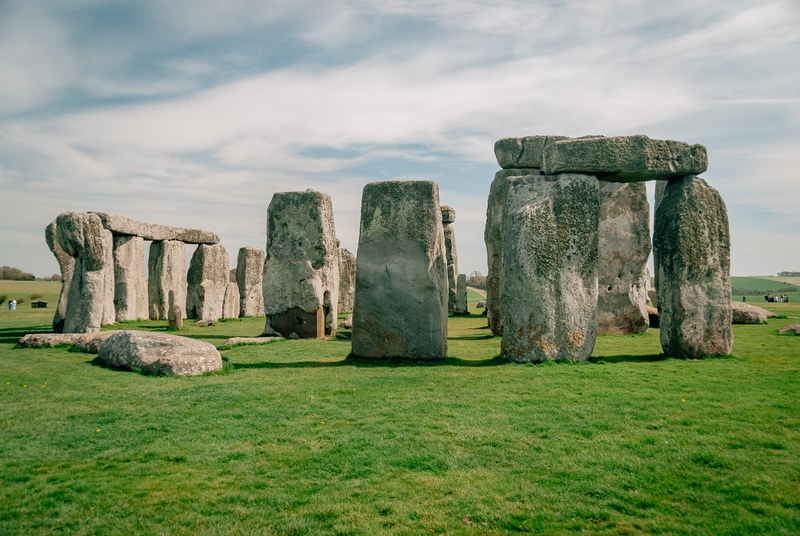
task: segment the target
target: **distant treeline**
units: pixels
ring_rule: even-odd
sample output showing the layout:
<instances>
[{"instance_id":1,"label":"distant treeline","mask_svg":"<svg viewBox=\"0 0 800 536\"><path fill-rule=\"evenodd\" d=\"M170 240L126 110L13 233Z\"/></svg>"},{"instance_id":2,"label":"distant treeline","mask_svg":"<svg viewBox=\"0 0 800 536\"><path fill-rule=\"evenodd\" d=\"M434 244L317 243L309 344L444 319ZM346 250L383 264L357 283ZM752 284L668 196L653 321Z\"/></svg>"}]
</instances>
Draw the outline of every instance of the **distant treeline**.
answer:
<instances>
[{"instance_id":1,"label":"distant treeline","mask_svg":"<svg viewBox=\"0 0 800 536\"><path fill-rule=\"evenodd\" d=\"M800 272L795 272L783 271L785 272L781 272L777 273L778 277L800 277Z\"/></svg>"},{"instance_id":2,"label":"distant treeline","mask_svg":"<svg viewBox=\"0 0 800 536\"><path fill-rule=\"evenodd\" d=\"M783 287L773 290L768 290L764 291L749 289L738 287L732 287L731 291L733 296L740 295L746 296L749 295L755 295L762 296L766 294L779 294L793 292L797 291L799 287L793 286L788 287Z\"/></svg>"},{"instance_id":3,"label":"distant treeline","mask_svg":"<svg viewBox=\"0 0 800 536\"><path fill-rule=\"evenodd\" d=\"M43 278L36 278L33 274L25 272L17 268L6 266L2 266L0 269L0 280L32 281L36 280L45 281L61 281L61 276L58 274L53 274L52 276Z\"/></svg>"},{"instance_id":4,"label":"distant treeline","mask_svg":"<svg viewBox=\"0 0 800 536\"><path fill-rule=\"evenodd\" d=\"M467 279L467 284L472 287L484 290L486 290L486 276L484 276L478 271L473 271Z\"/></svg>"}]
</instances>

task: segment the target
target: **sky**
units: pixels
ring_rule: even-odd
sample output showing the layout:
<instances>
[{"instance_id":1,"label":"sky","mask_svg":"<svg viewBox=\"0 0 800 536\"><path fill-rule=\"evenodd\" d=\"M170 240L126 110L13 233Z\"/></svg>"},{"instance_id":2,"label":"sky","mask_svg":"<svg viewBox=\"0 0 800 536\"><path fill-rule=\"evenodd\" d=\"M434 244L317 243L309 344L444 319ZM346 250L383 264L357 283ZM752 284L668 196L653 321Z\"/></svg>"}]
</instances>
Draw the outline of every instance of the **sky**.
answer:
<instances>
[{"instance_id":1,"label":"sky","mask_svg":"<svg viewBox=\"0 0 800 536\"><path fill-rule=\"evenodd\" d=\"M702 175L725 199L731 224L731 275L774 275L780 271L800 271L800 9L797 0L521 1L482 0L292 1L18 1L0 0L0 263L44 277L58 272L58 265L46 246L43 229L62 211L104 211L156 223L209 230L219 234L234 267L240 246L265 246L266 209L274 192L312 188L332 195L337 233L344 247L357 252L361 192L366 183L383 180L436 180L442 204L454 206L460 273L487 272L483 233L489 184L498 168L492 146L501 137L532 135L643 135L703 144L709 151L709 170Z\"/></svg>"}]
</instances>

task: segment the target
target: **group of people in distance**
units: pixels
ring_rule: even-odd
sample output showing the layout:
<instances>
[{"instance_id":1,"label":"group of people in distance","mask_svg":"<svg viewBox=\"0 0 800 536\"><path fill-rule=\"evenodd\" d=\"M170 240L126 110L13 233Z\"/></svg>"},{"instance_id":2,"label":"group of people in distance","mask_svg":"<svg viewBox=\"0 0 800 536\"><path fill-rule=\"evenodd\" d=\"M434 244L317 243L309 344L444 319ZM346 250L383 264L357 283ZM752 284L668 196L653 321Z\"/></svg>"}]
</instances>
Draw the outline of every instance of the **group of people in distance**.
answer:
<instances>
[{"instance_id":1,"label":"group of people in distance","mask_svg":"<svg viewBox=\"0 0 800 536\"><path fill-rule=\"evenodd\" d=\"M787 302L789 301L788 296L789 295L783 294L777 296L773 296L768 293L764 296L766 302L775 302L782 303Z\"/></svg>"}]
</instances>

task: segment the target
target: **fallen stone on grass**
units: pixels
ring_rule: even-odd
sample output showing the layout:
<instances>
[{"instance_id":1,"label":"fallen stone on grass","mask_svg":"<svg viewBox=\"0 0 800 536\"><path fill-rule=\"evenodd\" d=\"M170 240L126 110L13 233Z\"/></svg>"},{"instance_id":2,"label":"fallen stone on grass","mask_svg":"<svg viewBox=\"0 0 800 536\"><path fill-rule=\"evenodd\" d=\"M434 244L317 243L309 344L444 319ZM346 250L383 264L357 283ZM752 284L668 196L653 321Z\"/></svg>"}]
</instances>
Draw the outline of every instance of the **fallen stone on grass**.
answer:
<instances>
[{"instance_id":1,"label":"fallen stone on grass","mask_svg":"<svg viewBox=\"0 0 800 536\"><path fill-rule=\"evenodd\" d=\"M732 324L759 324L766 323L768 318L777 316L775 314L762 308L743 302L731 302L732 312Z\"/></svg>"},{"instance_id":2,"label":"fallen stone on grass","mask_svg":"<svg viewBox=\"0 0 800 536\"><path fill-rule=\"evenodd\" d=\"M98 360L106 365L117 368L140 369L147 374L180 375L198 375L203 373L222 369L222 362L220 352L210 343L180 336L157 333L125 330L114 332L101 345Z\"/></svg>"},{"instance_id":3,"label":"fallen stone on grass","mask_svg":"<svg viewBox=\"0 0 800 536\"><path fill-rule=\"evenodd\" d=\"M476 308L480 308L485 309L486 307L486 302L487 301L483 300L478 302L477 301Z\"/></svg>"},{"instance_id":4,"label":"fallen stone on grass","mask_svg":"<svg viewBox=\"0 0 800 536\"><path fill-rule=\"evenodd\" d=\"M195 324L196 327L207 327L216 325L217 321L215 320L208 319L204 319L204 320L197 321Z\"/></svg>"},{"instance_id":5,"label":"fallen stone on grass","mask_svg":"<svg viewBox=\"0 0 800 536\"><path fill-rule=\"evenodd\" d=\"M263 344L272 342L284 339L281 337L233 337L226 340L225 345L227 346L231 346L239 344Z\"/></svg>"},{"instance_id":6,"label":"fallen stone on grass","mask_svg":"<svg viewBox=\"0 0 800 536\"><path fill-rule=\"evenodd\" d=\"M85 353L95 354L99 353L100 345L115 331L103 331L105 332L83 333L55 333L29 334L20 339L18 344L22 348L43 348L54 347L61 344L67 344Z\"/></svg>"},{"instance_id":7,"label":"fallen stone on grass","mask_svg":"<svg viewBox=\"0 0 800 536\"><path fill-rule=\"evenodd\" d=\"M352 329L353 316L352 314L348 314L345 318L339 325L340 328L345 329Z\"/></svg>"},{"instance_id":8,"label":"fallen stone on grass","mask_svg":"<svg viewBox=\"0 0 800 536\"><path fill-rule=\"evenodd\" d=\"M800 335L800 324L791 324L793 325L789 325L785 326L779 330L780 335L781 334L789 334Z\"/></svg>"}]
</instances>

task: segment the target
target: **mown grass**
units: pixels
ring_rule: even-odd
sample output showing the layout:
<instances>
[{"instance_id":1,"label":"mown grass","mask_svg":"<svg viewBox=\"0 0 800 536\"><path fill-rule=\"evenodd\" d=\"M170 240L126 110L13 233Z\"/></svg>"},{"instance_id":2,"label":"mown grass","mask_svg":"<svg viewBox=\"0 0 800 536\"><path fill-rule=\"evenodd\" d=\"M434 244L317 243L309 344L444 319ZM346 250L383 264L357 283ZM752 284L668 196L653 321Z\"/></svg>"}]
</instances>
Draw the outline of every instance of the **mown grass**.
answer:
<instances>
[{"instance_id":1,"label":"mown grass","mask_svg":"<svg viewBox=\"0 0 800 536\"><path fill-rule=\"evenodd\" d=\"M191 378L164 378L110 370L91 364L93 356L56 349L12 349L20 333L49 329L49 316L0 316L0 533L49 534L56 532L79 534L487 534L588 532L606 534L798 534L800 520L800 337L778 336L778 328L800 319L773 319L767 325L735 326L734 357L680 362L661 355L657 329L640 336L599 338L590 364L514 365L498 360L499 343L478 315L450 319L449 358L440 364L350 359L348 340L286 341L221 350L228 366L223 373ZM264 319L243 319L197 329L190 320L182 334L222 345L228 336L259 335ZM118 324L112 328L166 330L165 321ZM766 305L784 316L800 317L798 303Z\"/></svg>"}]
</instances>

